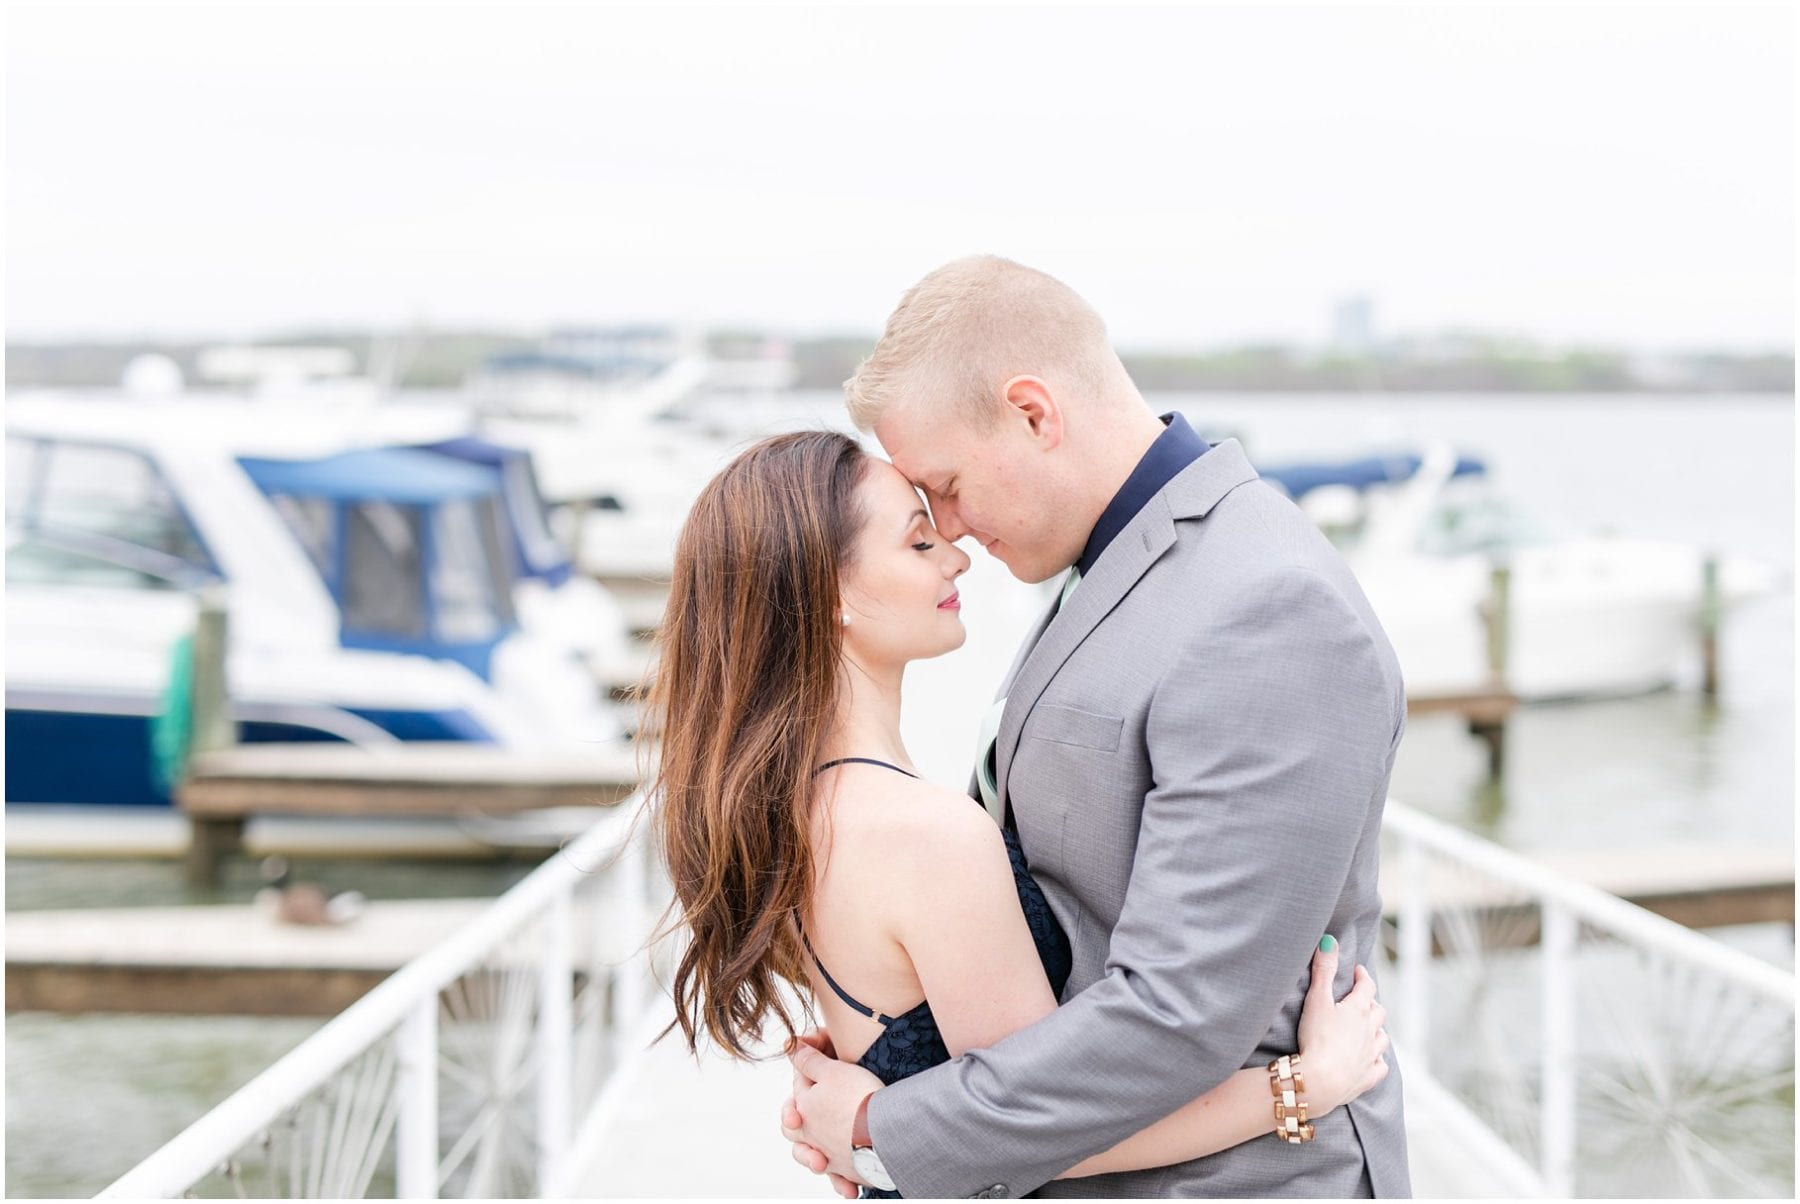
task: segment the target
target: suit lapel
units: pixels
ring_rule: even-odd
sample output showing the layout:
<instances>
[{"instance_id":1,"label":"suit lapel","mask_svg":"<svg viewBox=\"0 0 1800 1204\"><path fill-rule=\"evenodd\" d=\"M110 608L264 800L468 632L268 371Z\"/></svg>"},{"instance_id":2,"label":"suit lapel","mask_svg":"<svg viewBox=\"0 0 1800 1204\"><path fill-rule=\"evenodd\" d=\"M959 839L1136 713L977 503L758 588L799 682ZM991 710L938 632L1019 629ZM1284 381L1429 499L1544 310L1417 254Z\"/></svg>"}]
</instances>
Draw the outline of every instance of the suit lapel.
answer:
<instances>
[{"instance_id":1,"label":"suit lapel","mask_svg":"<svg viewBox=\"0 0 1800 1204\"><path fill-rule=\"evenodd\" d=\"M1056 599L1052 598L1051 602L1035 621L1033 627L1021 643L1020 648L995 697L995 701L1006 700L1024 665L1031 656L1057 612Z\"/></svg>"},{"instance_id":2,"label":"suit lapel","mask_svg":"<svg viewBox=\"0 0 1800 1204\"><path fill-rule=\"evenodd\" d=\"M1061 666L1176 541L1176 519L1202 517L1230 490L1257 477L1235 438L1219 443L1176 476L1148 502L1111 543L1059 613L1052 608L1025 646L1002 691L1005 706L997 741L996 777L1001 814L1006 814L1008 773L1026 718Z\"/></svg>"},{"instance_id":3,"label":"suit lapel","mask_svg":"<svg viewBox=\"0 0 1800 1204\"><path fill-rule=\"evenodd\" d=\"M1127 593L1148 568L1174 543L1174 528L1165 499L1159 494L1121 531L1095 565L1093 572L1082 580L1060 612L1056 612L1016 672L1008 692L997 744L997 780L1001 807L1004 814L1008 771L1026 717L1062 664Z\"/></svg>"}]
</instances>

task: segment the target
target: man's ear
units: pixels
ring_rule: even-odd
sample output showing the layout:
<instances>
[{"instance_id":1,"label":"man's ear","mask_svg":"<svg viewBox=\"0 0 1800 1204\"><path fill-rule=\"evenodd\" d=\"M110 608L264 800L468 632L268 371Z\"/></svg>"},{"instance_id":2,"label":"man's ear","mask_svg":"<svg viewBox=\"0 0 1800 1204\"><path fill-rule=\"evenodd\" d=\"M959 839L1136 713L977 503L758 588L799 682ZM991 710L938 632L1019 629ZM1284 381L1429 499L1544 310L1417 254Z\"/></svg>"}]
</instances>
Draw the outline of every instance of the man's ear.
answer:
<instances>
[{"instance_id":1,"label":"man's ear","mask_svg":"<svg viewBox=\"0 0 1800 1204\"><path fill-rule=\"evenodd\" d=\"M1063 418L1060 407L1048 386L1040 377L1021 375L1009 379L1003 387L1003 395L1009 416L1024 421L1032 438L1041 442L1043 450L1051 450L1059 445L1064 435Z\"/></svg>"}]
</instances>

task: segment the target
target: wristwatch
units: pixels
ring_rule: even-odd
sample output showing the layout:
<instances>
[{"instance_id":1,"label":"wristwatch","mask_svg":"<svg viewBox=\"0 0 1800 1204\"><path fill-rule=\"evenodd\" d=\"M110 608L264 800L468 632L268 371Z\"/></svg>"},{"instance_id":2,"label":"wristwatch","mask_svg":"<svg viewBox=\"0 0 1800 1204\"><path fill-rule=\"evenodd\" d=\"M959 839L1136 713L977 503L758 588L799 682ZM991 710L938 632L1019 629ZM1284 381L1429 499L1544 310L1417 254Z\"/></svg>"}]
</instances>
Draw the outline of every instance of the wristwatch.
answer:
<instances>
[{"instance_id":1,"label":"wristwatch","mask_svg":"<svg viewBox=\"0 0 1800 1204\"><path fill-rule=\"evenodd\" d=\"M896 1191L895 1181L888 1174L879 1156L873 1147L867 1120L867 1112L872 1092L860 1102L854 1117L851 1138L851 1164L858 1176L871 1187L884 1191Z\"/></svg>"}]
</instances>

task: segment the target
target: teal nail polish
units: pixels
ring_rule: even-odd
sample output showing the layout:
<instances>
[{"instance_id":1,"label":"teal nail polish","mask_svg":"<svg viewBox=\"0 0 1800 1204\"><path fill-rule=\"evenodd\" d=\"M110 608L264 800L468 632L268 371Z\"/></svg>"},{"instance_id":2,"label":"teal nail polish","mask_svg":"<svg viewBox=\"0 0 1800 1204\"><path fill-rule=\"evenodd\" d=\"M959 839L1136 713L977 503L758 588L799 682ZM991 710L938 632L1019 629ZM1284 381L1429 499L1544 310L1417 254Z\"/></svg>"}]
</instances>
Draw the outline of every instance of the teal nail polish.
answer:
<instances>
[{"instance_id":1,"label":"teal nail polish","mask_svg":"<svg viewBox=\"0 0 1800 1204\"><path fill-rule=\"evenodd\" d=\"M1329 953L1335 951L1337 947L1337 941L1332 935L1326 934L1321 940L1319 947L1321 952Z\"/></svg>"}]
</instances>

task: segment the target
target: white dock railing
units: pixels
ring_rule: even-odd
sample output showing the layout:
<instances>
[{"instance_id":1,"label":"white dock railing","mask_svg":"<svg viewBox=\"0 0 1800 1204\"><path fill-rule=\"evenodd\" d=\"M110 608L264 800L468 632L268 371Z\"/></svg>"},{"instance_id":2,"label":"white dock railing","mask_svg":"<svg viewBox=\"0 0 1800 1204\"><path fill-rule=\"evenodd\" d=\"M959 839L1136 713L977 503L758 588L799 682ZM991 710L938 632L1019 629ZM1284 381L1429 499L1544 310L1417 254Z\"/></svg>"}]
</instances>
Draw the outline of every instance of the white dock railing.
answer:
<instances>
[{"instance_id":1,"label":"white dock railing","mask_svg":"<svg viewBox=\"0 0 1800 1204\"><path fill-rule=\"evenodd\" d=\"M1511 1167L1504 1193L1566 1196L1793 1196L1795 976L1763 961L1390 800L1384 827L1387 904L1395 913L1397 972L1382 983L1411 1104L1423 1093L1449 1112L1463 1140Z\"/></svg>"},{"instance_id":2,"label":"white dock railing","mask_svg":"<svg viewBox=\"0 0 1800 1204\"><path fill-rule=\"evenodd\" d=\"M640 1029L653 986L645 943L655 916L649 861L637 826L635 797L546 861L465 929L400 970L102 1192L101 1197L253 1196L299 1198L526 1197L548 1195L563 1169L570 1139Z\"/></svg>"},{"instance_id":3,"label":"white dock railing","mask_svg":"<svg viewBox=\"0 0 1800 1204\"><path fill-rule=\"evenodd\" d=\"M1382 981L1411 1108L1426 1108L1462 1158L1482 1166L1482 1195L1793 1196L1794 975L1391 801L1384 832L1396 967ZM660 902L642 841L630 841L633 804L626 804L495 902L469 929L404 968L102 1193L106 1196L250 1195L289 1197L561 1195L582 1160L569 1144L627 1104L602 1086L627 1058L639 1058L661 1012L647 1010L654 975L643 943Z\"/></svg>"}]
</instances>

